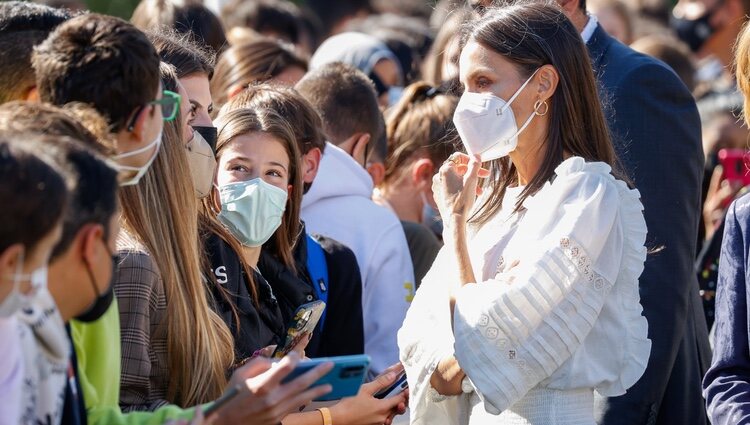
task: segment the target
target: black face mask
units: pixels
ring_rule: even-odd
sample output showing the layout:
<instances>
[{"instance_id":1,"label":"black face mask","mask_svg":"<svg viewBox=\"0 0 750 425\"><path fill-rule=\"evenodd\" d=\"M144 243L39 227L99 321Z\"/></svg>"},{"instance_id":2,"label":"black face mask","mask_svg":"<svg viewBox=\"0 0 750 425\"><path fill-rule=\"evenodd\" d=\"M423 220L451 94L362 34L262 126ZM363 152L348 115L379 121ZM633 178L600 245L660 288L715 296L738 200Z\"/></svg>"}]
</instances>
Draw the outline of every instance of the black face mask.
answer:
<instances>
[{"instance_id":1,"label":"black face mask","mask_svg":"<svg viewBox=\"0 0 750 425\"><path fill-rule=\"evenodd\" d=\"M89 308L83 313L75 317L76 320L87 323L96 321L104 315L111 305L114 297L114 294L112 282L109 283L108 288L104 293L99 293L98 286L93 273L89 264L87 262L87 271L97 297ZM116 265L118 257L116 255L112 255L112 275L113 279L116 268Z\"/></svg>"},{"instance_id":2,"label":"black face mask","mask_svg":"<svg viewBox=\"0 0 750 425\"><path fill-rule=\"evenodd\" d=\"M193 129L199 133L207 142L211 147L215 154L216 150L217 137L218 131L216 127L193 126Z\"/></svg>"},{"instance_id":3,"label":"black face mask","mask_svg":"<svg viewBox=\"0 0 750 425\"><path fill-rule=\"evenodd\" d=\"M692 20L681 18L671 17L670 21L670 25L675 31L679 39L686 43L693 52L697 52L711 37L717 30L710 24L710 20L719 8L723 5L723 1L720 1L700 18Z\"/></svg>"}]
</instances>

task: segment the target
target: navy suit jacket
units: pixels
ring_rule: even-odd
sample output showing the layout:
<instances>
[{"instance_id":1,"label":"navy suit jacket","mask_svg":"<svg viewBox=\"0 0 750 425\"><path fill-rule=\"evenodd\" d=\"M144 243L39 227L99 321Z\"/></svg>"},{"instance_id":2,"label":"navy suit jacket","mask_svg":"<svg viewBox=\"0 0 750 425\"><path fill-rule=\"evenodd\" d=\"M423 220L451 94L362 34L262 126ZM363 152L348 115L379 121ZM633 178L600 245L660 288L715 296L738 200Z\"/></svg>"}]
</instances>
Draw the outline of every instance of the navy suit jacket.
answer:
<instances>
[{"instance_id":1,"label":"navy suit jacket","mask_svg":"<svg viewBox=\"0 0 750 425\"><path fill-rule=\"evenodd\" d=\"M699 220L703 171L700 121L694 98L672 70L662 63L648 56L638 53L609 36L602 28L598 27L587 45L600 88L600 94L616 150L625 170L641 194L648 231L647 243L650 249L661 250L648 256L640 282L640 295L649 327L649 337L652 341L652 351L645 374L624 396L597 400L597 420L599 424L659 424L702 425L707 423L701 391L701 380L710 362L708 335L699 298L699 288L693 269Z\"/></svg>"},{"instance_id":2,"label":"navy suit jacket","mask_svg":"<svg viewBox=\"0 0 750 425\"><path fill-rule=\"evenodd\" d=\"M748 343L750 332L748 327L750 292L748 292L750 239L750 193L738 199L730 206L726 218L719 268L716 303L715 340L715 351L712 365L705 377L704 385L709 415L714 425L729 425L750 424L750 350Z\"/></svg>"}]
</instances>

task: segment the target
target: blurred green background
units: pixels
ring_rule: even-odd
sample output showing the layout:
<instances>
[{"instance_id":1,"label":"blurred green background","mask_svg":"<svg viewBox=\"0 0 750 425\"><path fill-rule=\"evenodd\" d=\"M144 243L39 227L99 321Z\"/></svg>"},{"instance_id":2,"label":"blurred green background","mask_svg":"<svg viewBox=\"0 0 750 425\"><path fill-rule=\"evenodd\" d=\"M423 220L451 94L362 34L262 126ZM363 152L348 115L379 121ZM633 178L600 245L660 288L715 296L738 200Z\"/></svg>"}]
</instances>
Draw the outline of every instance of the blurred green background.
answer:
<instances>
[{"instance_id":1,"label":"blurred green background","mask_svg":"<svg viewBox=\"0 0 750 425\"><path fill-rule=\"evenodd\" d=\"M120 17L125 19L129 19L139 0L84 0L90 10L97 12Z\"/></svg>"},{"instance_id":2,"label":"blurred green background","mask_svg":"<svg viewBox=\"0 0 750 425\"><path fill-rule=\"evenodd\" d=\"M87 5L88 9L100 13L102 13L120 17L128 20L131 16L133 11L139 2L139 0L84 0L84 3ZM301 0L292 0L299 5L305 2Z\"/></svg>"}]
</instances>

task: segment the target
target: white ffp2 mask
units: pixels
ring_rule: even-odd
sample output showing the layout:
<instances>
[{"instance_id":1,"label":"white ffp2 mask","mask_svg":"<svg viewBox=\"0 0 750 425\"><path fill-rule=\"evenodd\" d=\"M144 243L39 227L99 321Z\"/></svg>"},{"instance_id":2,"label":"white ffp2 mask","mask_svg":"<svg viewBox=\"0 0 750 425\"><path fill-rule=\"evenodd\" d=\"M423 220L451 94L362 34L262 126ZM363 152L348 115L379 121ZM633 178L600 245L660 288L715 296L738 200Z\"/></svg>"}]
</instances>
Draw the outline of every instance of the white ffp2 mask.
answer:
<instances>
[{"instance_id":1,"label":"white ffp2 mask","mask_svg":"<svg viewBox=\"0 0 750 425\"><path fill-rule=\"evenodd\" d=\"M488 161L506 156L516 148L518 143L517 137L530 123L537 113L533 112L519 129L517 125L511 105L538 71L535 71L519 88L507 102L491 93L482 93L464 92L456 108L453 119L456 128L469 155L479 155L483 162Z\"/></svg>"}]
</instances>

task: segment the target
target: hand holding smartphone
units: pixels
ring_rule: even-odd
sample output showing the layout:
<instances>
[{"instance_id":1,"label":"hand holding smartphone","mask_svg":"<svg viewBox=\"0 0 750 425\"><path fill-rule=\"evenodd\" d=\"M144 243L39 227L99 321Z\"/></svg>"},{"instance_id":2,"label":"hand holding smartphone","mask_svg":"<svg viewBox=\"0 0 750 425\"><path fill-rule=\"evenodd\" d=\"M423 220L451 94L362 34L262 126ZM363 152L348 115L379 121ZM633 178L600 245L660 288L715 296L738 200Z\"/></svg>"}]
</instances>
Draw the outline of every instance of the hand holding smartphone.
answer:
<instances>
[{"instance_id":1,"label":"hand holding smartphone","mask_svg":"<svg viewBox=\"0 0 750 425\"><path fill-rule=\"evenodd\" d=\"M276 348L272 357L278 359L282 358L290 352L301 342L306 338L310 338L325 309L325 303L321 301L314 301L298 307L292 320L288 325L285 341Z\"/></svg>"},{"instance_id":2,"label":"hand holding smartphone","mask_svg":"<svg viewBox=\"0 0 750 425\"><path fill-rule=\"evenodd\" d=\"M370 365L370 358L366 355L352 355L347 356L313 359L300 362L294 370L287 377L282 380L282 384L290 381L323 363L332 362L334 366L332 370L315 382L314 386L330 385L333 388L331 392L316 399L313 401L329 401L338 400L343 398L356 396L364 381Z\"/></svg>"},{"instance_id":3,"label":"hand holding smartphone","mask_svg":"<svg viewBox=\"0 0 750 425\"><path fill-rule=\"evenodd\" d=\"M318 385L317 382L331 371L334 363L321 361L311 368L306 368L304 373L295 373L302 362L296 352L275 363L266 358L255 358L246 365L236 370L232 377L230 385L223 395L203 411L207 419L221 410L222 421L230 423L278 424L286 414L293 412L300 406L331 391L330 385ZM295 377L289 377L294 373Z\"/></svg>"},{"instance_id":4,"label":"hand holding smartphone","mask_svg":"<svg viewBox=\"0 0 750 425\"><path fill-rule=\"evenodd\" d=\"M405 391L408 387L408 383L406 373L405 371L402 371L394 382L388 387L376 393L373 397L380 399L385 399L393 397Z\"/></svg>"}]
</instances>

